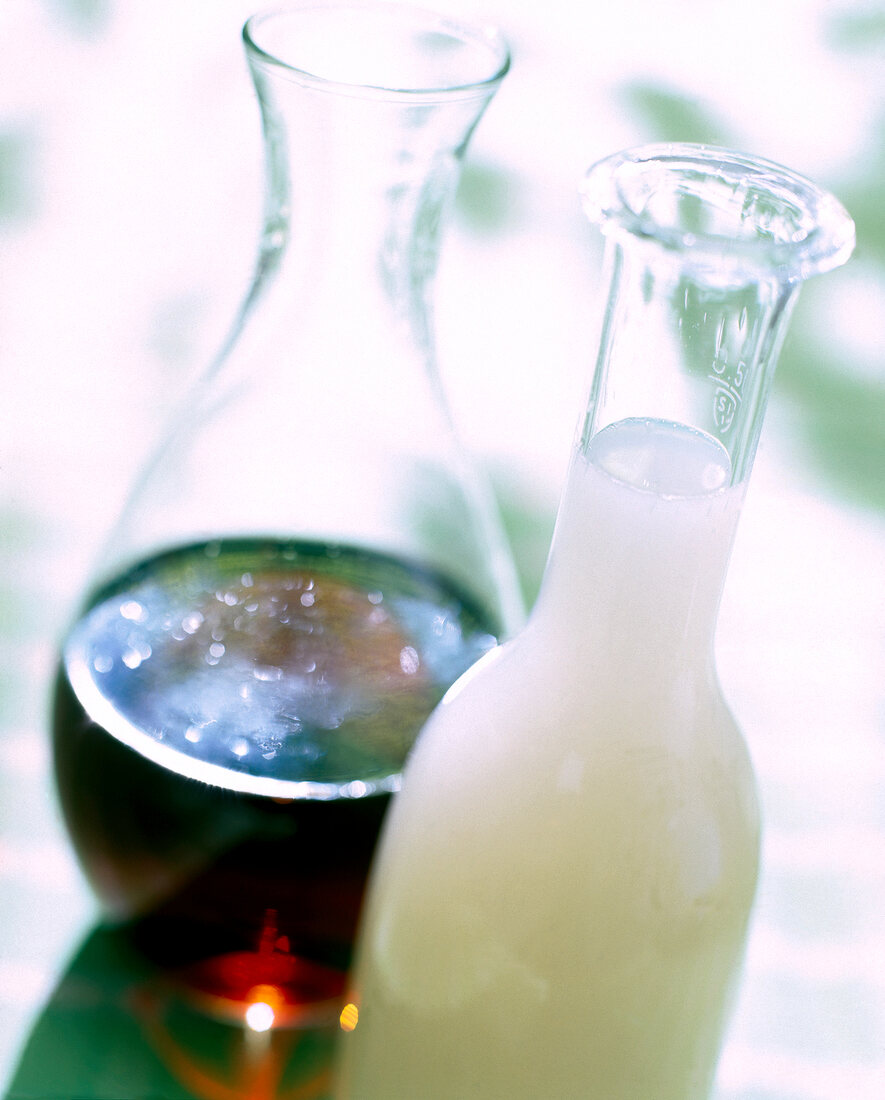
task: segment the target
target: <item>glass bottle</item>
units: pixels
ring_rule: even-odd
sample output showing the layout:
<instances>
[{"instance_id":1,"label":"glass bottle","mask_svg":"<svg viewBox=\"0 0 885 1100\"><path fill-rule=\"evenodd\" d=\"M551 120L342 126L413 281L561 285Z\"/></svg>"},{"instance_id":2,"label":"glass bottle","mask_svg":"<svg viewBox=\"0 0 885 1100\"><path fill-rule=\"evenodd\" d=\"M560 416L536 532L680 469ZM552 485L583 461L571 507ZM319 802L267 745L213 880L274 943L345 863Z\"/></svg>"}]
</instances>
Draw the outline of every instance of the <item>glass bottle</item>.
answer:
<instances>
[{"instance_id":1,"label":"glass bottle","mask_svg":"<svg viewBox=\"0 0 885 1100\"><path fill-rule=\"evenodd\" d=\"M390 792L397 788L403 760L421 723L452 681L514 625L519 613L512 570L491 509L456 444L435 363L430 301L442 227L470 135L508 69L508 51L497 33L410 8L358 0L335 0L252 17L244 28L245 49L262 112L267 178L265 223L254 281L224 350L183 408L120 520L98 580L66 641L55 706L54 750L61 805L82 863L112 919L130 921L137 942L166 964L187 968L195 985L247 1003L253 986L291 1019L293 1006L333 1003L343 984L369 859Z\"/></svg>"},{"instance_id":2,"label":"glass bottle","mask_svg":"<svg viewBox=\"0 0 885 1100\"><path fill-rule=\"evenodd\" d=\"M750 759L716 681L713 640L720 596L777 354L801 280L845 261L853 246L853 225L840 204L805 180L772 164L707 146L650 146L603 160L590 171L582 188L586 210L607 236L607 292L588 406L581 420L541 591L525 630L480 662L449 691L419 737L376 859L355 970L356 1029L342 1039L338 1100L399 1096L587 1100L699 1100L708 1096L742 958L757 876L760 819Z\"/></svg>"}]
</instances>

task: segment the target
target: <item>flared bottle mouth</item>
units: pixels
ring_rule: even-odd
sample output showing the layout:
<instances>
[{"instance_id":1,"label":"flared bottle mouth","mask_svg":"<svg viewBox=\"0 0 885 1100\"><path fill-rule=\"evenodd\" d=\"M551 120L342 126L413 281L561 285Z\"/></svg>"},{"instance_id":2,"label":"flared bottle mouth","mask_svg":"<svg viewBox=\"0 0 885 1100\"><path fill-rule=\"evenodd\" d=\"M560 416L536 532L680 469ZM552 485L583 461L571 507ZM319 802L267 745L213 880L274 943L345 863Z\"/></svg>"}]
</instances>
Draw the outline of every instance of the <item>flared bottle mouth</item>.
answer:
<instances>
[{"instance_id":1,"label":"flared bottle mouth","mask_svg":"<svg viewBox=\"0 0 885 1100\"><path fill-rule=\"evenodd\" d=\"M310 1L252 15L244 26L243 36L249 58L296 82L346 94L433 100L490 94L509 70L510 56L506 43L496 28L474 26L418 7L381 0L336 0L322 4Z\"/></svg>"},{"instance_id":2,"label":"flared bottle mouth","mask_svg":"<svg viewBox=\"0 0 885 1100\"><path fill-rule=\"evenodd\" d=\"M766 276L790 283L836 268L849 258L855 243L854 223L839 201L807 179L770 161L712 146L674 143L646 145L610 156L594 165L585 176L581 190L585 212L605 233L623 241L645 241L675 254L687 265L736 283Z\"/></svg>"}]
</instances>

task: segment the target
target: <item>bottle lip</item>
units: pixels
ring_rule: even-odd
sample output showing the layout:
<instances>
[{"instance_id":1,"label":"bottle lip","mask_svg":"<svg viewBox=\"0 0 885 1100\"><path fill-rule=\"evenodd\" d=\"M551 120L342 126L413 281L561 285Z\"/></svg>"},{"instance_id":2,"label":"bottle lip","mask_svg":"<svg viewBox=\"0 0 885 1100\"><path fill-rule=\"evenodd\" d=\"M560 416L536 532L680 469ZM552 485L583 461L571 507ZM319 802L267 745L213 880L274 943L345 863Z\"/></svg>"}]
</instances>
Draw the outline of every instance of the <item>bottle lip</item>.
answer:
<instances>
[{"instance_id":1,"label":"bottle lip","mask_svg":"<svg viewBox=\"0 0 885 1100\"><path fill-rule=\"evenodd\" d=\"M586 215L619 243L645 243L669 253L691 270L703 270L707 277L737 284L766 277L790 283L838 267L848 259L855 245L855 227L850 215L835 197L800 174L768 160L716 146L686 143L656 143L629 149L603 159L591 167L582 181L581 194Z\"/></svg>"},{"instance_id":2,"label":"bottle lip","mask_svg":"<svg viewBox=\"0 0 885 1100\"><path fill-rule=\"evenodd\" d=\"M309 0L255 13L245 23L242 34L249 60L303 85L329 92L371 98L435 101L490 95L510 69L511 58L507 43L498 28L471 24L431 10L392 0Z\"/></svg>"}]
</instances>

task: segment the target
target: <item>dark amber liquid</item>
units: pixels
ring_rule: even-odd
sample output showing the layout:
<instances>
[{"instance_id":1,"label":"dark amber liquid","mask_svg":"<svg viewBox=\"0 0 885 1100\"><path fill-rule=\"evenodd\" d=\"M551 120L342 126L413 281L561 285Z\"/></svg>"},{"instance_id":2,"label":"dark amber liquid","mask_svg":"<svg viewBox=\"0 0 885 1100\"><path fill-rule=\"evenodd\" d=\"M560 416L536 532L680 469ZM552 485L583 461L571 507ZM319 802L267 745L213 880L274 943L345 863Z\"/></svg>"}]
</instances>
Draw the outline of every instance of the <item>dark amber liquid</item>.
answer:
<instances>
[{"instance_id":1,"label":"dark amber liquid","mask_svg":"<svg viewBox=\"0 0 885 1100\"><path fill-rule=\"evenodd\" d=\"M270 989L291 1008L335 998L343 987L370 862L389 796L415 734L448 685L493 643L488 623L439 576L378 555L312 544L233 542L186 548L145 563L96 595L70 637L58 682L53 720L57 784L63 811L82 866L113 919L128 921L134 940L154 958L182 972L213 996L244 1001L254 989Z\"/></svg>"}]
</instances>

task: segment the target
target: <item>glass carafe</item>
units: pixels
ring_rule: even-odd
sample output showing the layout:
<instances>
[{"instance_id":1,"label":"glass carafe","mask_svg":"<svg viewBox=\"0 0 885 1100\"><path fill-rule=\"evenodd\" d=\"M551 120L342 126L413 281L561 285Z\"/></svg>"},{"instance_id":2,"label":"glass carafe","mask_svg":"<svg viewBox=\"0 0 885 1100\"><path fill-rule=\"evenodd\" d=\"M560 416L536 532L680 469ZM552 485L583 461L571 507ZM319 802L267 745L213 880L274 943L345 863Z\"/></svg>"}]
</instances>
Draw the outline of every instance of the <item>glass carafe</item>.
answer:
<instances>
[{"instance_id":1,"label":"glass carafe","mask_svg":"<svg viewBox=\"0 0 885 1100\"><path fill-rule=\"evenodd\" d=\"M338 1099L481 1097L485 1100L701 1100L709 1095L742 957L757 878L760 827L755 783L748 753L717 685L713 643L718 605L777 354L801 280L845 261L853 245L853 224L839 204L810 183L774 165L711 147L650 146L605 160L591 170L582 189L586 210L607 236L607 292L588 406L581 420L540 595L524 631L481 661L446 696L419 737L379 851L358 950L351 1033L343 1038Z\"/></svg>"},{"instance_id":2,"label":"glass carafe","mask_svg":"<svg viewBox=\"0 0 885 1100\"><path fill-rule=\"evenodd\" d=\"M83 866L113 919L130 921L137 941L165 963L188 968L194 984L246 1003L253 988L291 1020L292 1006L331 1003L342 987L366 872L383 813L417 729L449 684L514 625L519 613L513 574L488 501L457 447L434 359L431 296L441 230L470 135L508 69L508 53L498 34L407 7L335 0L252 17L244 29L245 49L262 112L267 168L266 216L254 281L225 348L178 416L120 520L96 582L66 642L55 707L54 749L61 805Z\"/></svg>"}]
</instances>

